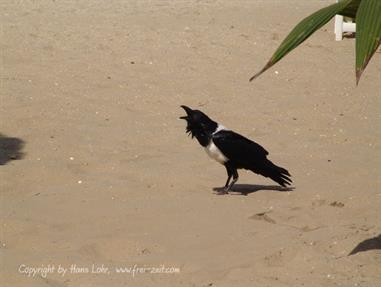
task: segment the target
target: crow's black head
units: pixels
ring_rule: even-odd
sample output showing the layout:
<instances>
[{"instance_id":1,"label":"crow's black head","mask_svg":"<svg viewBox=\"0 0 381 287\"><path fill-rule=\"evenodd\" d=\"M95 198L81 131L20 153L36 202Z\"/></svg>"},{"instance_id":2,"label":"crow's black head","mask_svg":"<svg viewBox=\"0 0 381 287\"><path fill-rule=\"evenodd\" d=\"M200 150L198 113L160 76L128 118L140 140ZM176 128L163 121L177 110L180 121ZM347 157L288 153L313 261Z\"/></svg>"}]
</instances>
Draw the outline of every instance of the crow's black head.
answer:
<instances>
[{"instance_id":1,"label":"crow's black head","mask_svg":"<svg viewBox=\"0 0 381 287\"><path fill-rule=\"evenodd\" d=\"M198 110L193 110L185 105L180 106L184 109L187 115L179 118L187 121L186 132L193 137L191 138L196 137L199 142L202 146L206 146L209 142L209 140L212 134L217 128L218 124L212 120L206 115L202 112Z\"/></svg>"}]
</instances>

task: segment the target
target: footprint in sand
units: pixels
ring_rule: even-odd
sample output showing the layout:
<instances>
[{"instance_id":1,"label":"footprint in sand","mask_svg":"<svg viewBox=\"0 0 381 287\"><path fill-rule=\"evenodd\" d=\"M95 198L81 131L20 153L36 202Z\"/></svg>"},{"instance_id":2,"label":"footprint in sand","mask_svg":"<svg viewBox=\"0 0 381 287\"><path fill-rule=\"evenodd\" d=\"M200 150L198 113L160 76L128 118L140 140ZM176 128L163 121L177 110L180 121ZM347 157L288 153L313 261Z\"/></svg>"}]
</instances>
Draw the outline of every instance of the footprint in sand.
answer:
<instances>
[{"instance_id":1,"label":"footprint in sand","mask_svg":"<svg viewBox=\"0 0 381 287\"><path fill-rule=\"evenodd\" d=\"M260 220L262 220L272 224L276 224L276 221L270 217L266 214L268 212L261 212L263 213L258 213L253 215L249 217L249 219Z\"/></svg>"}]
</instances>

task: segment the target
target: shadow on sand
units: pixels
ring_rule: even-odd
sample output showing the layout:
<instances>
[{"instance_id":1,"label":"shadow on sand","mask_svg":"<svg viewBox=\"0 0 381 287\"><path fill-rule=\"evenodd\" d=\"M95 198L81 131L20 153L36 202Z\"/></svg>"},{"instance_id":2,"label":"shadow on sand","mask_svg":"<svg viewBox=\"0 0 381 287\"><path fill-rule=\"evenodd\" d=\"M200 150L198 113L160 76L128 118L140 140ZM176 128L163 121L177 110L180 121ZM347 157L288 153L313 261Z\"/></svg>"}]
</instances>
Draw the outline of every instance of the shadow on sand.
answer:
<instances>
[{"instance_id":1,"label":"shadow on sand","mask_svg":"<svg viewBox=\"0 0 381 287\"><path fill-rule=\"evenodd\" d=\"M295 189L294 187L285 187L274 185L262 185L242 184L236 184L230 189L229 193L232 192L236 192L240 194L238 195L248 195L248 194L263 190L267 190L285 192L291 191ZM221 187L216 187L212 189L218 192L223 190L225 188Z\"/></svg>"},{"instance_id":2,"label":"shadow on sand","mask_svg":"<svg viewBox=\"0 0 381 287\"><path fill-rule=\"evenodd\" d=\"M23 148L25 143L24 141L18 138L16 138L8 137L0 133L0 165L4 165L8 163L9 161L14 160L22 159L24 155L22 151Z\"/></svg>"},{"instance_id":3,"label":"shadow on sand","mask_svg":"<svg viewBox=\"0 0 381 287\"><path fill-rule=\"evenodd\" d=\"M376 237L368 239L365 240L359 243L348 255L353 255L359 252L362 252L370 250L381 249L381 234Z\"/></svg>"}]
</instances>

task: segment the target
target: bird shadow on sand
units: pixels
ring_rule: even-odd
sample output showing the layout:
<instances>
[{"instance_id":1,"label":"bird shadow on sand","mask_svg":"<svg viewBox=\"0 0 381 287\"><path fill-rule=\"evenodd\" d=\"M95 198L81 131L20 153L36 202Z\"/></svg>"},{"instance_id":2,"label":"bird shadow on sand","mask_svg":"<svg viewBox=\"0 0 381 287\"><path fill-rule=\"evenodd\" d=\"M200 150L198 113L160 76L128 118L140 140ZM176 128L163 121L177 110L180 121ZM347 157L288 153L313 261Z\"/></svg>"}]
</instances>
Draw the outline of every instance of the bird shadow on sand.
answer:
<instances>
[{"instance_id":1,"label":"bird shadow on sand","mask_svg":"<svg viewBox=\"0 0 381 287\"><path fill-rule=\"evenodd\" d=\"M237 195L243 195L247 196L247 195L258 191L265 190L272 191L287 192L291 191L295 189L294 187L285 187L274 185L263 185L243 184L236 184L230 189L229 193ZM225 189L222 187L216 187L212 189L217 192L223 191Z\"/></svg>"},{"instance_id":2,"label":"bird shadow on sand","mask_svg":"<svg viewBox=\"0 0 381 287\"><path fill-rule=\"evenodd\" d=\"M25 143L22 139L10 137L8 137L0 133L0 165L4 165L8 163L9 161L14 160L22 159L24 157L24 153L22 151L23 148Z\"/></svg>"},{"instance_id":3,"label":"bird shadow on sand","mask_svg":"<svg viewBox=\"0 0 381 287\"><path fill-rule=\"evenodd\" d=\"M381 234L373 238L367 239L359 243L348 255L353 255L359 252L363 252L365 251L372 250L381 249Z\"/></svg>"}]
</instances>

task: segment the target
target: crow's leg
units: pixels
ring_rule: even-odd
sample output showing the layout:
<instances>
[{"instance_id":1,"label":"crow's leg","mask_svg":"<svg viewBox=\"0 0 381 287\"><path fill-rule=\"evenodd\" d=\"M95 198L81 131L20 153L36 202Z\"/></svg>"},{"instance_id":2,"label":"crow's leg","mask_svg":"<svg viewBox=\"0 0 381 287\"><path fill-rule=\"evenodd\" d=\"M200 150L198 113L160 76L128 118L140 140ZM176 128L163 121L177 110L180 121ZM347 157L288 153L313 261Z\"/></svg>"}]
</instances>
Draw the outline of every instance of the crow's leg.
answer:
<instances>
[{"instance_id":1,"label":"crow's leg","mask_svg":"<svg viewBox=\"0 0 381 287\"><path fill-rule=\"evenodd\" d=\"M228 193L227 190L229 189L227 189L229 185L230 180L233 175L233 171L232 170L229 166L225 164L224 166L225 166L227 173L228 177L225 185L222 191L221 189L217 194L219 195L223 195Z\"/></svg>"},{"instance_id":2,"label":"crow's leg","mask_svg":"<svg viewBox=\"0 0 381 287\"><path fill-rule=\"evenodd\" d=\"M218 195L222 195L227 194L230 189L233 185L238 179L238 173L236 169L231 167L227 165L225 165L225 166L228 176L226 183L223 190L218 192ZM230 180L233 176L233 180L229 185Z\"/></svg>"},{"instance_id":3,"label":"crow's leg","mask_svg":"<svg viewBox=\"0 0 381 287\"><path fill-rule=\"evenodd\" d=\"M237 170L237 169L232 168L231 171L232 171L233 181L224 189L227 194L228 192L237 181L239 177Z\"/></svg>"},{"instance_id":4,"label":"crow's leg","mask_svg":"<svg viewBox=\"0 0 381 287\"><path fill-rule=\"evenodd\" d=\"M233 174L233 173L230 167L229 167L225 165L225 166L228 176L226 183L224 187L225 188L227 188L229 185L230 180Z\"/></svg>"}]
</instances>

